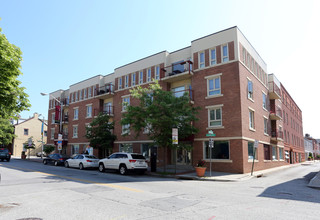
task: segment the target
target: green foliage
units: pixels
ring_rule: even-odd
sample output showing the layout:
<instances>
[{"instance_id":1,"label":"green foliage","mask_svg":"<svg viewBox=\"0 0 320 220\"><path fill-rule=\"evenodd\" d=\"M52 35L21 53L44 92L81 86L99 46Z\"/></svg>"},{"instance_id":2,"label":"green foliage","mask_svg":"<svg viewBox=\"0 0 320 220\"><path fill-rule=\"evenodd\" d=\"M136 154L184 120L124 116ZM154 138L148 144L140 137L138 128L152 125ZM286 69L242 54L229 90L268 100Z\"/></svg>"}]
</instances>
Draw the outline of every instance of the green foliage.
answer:
<instances>
[{"instance_id":1,"label":"green foliage","mask_svg":"<svg viewBox=\"0 0 320 220\"><path fill-rule=\"evenodd\" d=\"M8 119L4 119L0 117L0 145L4 145L5 146L11 143L12 143L14 137L17 137L14 134L14 127L10 122Z\"/></svg>"},{"instance_id":2,"label":"green foliage","mask_svg":"<svg viewBox=\"0 0 320 220\"><path fill-rule=\"evenodd\" d=\"M53 145L44 145L43 150L47 155L48 155L55 150L55 146Z\"/></svg>"},{"instance_id":3,"label":"green foliage","mask_svg":"<svg viewBox=\"0 0 320 220\"><path fill-rule=\"evenodd\" d=\"M19 87L21 83L18 79L17 81L18 76L22 74L21 70L20 72L22 57L22 53L18 47L10 43L7 39L5 35L1 33L1 27L0 29L0 118L9 119L17 116L19 112L26 110L31 106L28 99L28 95L24 92L25 88L23 87Z\"/></svg>"},{"instance_id":4,"label":"green foliage","mask_svg":"<svg viewBox=\"0 0 320 220\"><path fill-rule=\"evenodd\" d=\"M130 91L133 98L139 99L140 103L136 106L127 106L127 111L123 116L121 123L123 125L130 124L130 129L134 131L137 137L147 127L149 137L153 140L155 145L166 148L175 148L178 146L172 144L172 128L178 128L179 141L199 132L193 125L193 121L199 120L196 116L198 112L198 108L194 108L190 103L189 94L187 93L180 97L175 97L171 91L164 91L156 80L154 83L151 83L148 88L137 87L131 90ZM180 145L190 149L190 145Z\"/></svg>"},{"instance_id":5,"label":"green foliage","mask_svg":"<svg viewBox=\"0 0 320 220\"><path fill-rule=\"evenodd\" d=\"M114 122L109 122L110 117L106 114L100 113L97 117L93 119L89 126L86 127L86 133L85 137L89 140L90 144L91 147L103 150L111 150L113 145L113 143L116 139L116 135L112 134L112 130L114 129Z\"/></svg>"}]
</instances>

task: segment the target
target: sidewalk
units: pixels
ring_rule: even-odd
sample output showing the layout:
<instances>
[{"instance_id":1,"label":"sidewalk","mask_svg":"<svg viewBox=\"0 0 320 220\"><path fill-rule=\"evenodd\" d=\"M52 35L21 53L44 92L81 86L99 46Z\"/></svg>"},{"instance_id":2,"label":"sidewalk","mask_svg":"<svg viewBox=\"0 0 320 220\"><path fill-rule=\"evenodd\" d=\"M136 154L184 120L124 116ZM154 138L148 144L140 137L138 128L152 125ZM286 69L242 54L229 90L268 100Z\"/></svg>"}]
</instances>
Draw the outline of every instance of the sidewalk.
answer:
<instances>
[{"instance_id":1,"label":"sidewalk","mask_svg":"<svg viewBox=\"0 0 320 220\"><path fill-rule=\"evenodd\" d=\"M207 170L204 177L197 177L195 170L183 169L175 170L173 166L167 166L166 174L162 174L161 171L164 168L158 168L156 173L148 171L146 174L148 175L162 177L170 178L185 179L192 180L211 181L234 182L243 181L248 180L255 177L260 177L269 173L302 165L310 165L315 163L319 163L320 161L308 161L296 164L292 164L259 171L255 171L251 177L251 173L242 174L238 174L228 173L222 172L212 171L210 176L210 171ZM308 187L319 188L320 190L320 171L309 183ZM29 161L42 163L41 157L30 156L30 159L27 157L26 161ZM14 157L13 155L12 159L22 159L19 157ZM175 174L173 173L178 172Z\"/></svg>"}]
</instances>

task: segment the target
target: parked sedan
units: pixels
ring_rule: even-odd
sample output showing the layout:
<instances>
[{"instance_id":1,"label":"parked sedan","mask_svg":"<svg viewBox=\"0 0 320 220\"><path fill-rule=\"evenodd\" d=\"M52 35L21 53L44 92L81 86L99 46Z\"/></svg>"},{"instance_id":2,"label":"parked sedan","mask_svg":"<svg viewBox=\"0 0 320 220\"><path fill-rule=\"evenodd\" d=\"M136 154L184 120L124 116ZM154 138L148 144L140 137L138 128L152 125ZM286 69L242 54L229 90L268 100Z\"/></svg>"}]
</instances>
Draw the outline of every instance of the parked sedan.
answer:
<instances>
[{"instance_id":1,"label":"parked sedan","mask_svg":"<svg viewBox=\"0 0 320 220\"><path fill-rule=\"evenodd\" d=\"M80 154L66 160L64 164L66 168L71 167L75 167L81 169L81 170L87 168L98 168L98 164L99 160L98 158L92 155L82 154Z\"/></svg>"},{"instance_id":2,"label":"parked sedan","mask_svg":"<svg viewBox=\"0 0 320 220\"><path fill-rule=\"evenodd\" d=\"M8 149L4 148L0 148L0 157L1 161L5 160L9 162L11 158L11 154Z\"/></svg>"},{"instance_id":3,"label":"parked sedan","mask_svg":"<svg viewBox=\"0 0 320 220\"><path fill-rule=\"evenodd\" d=\"M66 160L69 159L69 156L61 154L55 153L57 154L53 154L47 155L49 156L43 159L43 163L44 165L49 164L54 164L55 166L62 165L63 165Z\"/></svg>"}]
</instances>

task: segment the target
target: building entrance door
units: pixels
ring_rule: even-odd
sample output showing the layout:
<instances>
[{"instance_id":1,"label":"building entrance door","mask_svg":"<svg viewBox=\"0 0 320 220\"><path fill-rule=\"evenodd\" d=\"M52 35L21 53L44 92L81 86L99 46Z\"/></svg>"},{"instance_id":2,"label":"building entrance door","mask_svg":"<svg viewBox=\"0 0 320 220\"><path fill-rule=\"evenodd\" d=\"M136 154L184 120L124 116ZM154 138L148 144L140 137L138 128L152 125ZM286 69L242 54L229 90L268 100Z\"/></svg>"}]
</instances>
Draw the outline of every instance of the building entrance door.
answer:
<instances>
[{"instance_id":1,"label":"building entrance door","mask_svg":"<svg viewBox=\"0 0 320 220\"><path fill-rule=\"evenodd\" d=\"M177 165L191 165L192 158L191 157L191 151L185 150L187 149L178 148L176 151L176 161Z\"/></svg>"}]
</instances>

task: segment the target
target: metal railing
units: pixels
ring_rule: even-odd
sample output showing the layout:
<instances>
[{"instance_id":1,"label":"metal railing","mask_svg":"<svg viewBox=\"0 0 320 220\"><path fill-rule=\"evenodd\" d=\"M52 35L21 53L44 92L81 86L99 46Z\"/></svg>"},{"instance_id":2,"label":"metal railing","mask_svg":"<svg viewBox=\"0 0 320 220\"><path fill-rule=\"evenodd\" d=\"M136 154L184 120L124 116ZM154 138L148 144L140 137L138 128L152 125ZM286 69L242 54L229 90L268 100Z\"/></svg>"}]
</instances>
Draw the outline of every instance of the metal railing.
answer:
<instances>
[{"instance_id":1,"label":"metal railing","mask_svg":"<svg viewBox=\"0 0 320 220\"><path fill-rule=\"evenodd\" d=\"M274 106L276 105L270 105L270 114L274 114L279 117L282 118L282 110L280 108L276 107Z\"/></svg>"},{"instance_id":2,"label":"metal railing","mask_svg":"<svg viewBox=\"0 0 320 220\"><path fill-rule=\"evenodd\" d=\"M113 115L114 111L114 106L104 106L106 107L101 107L97 109L94 109L94 116L98 116L100 112L101 113L109 115Z\"/></svg>"},{"instance_id":3,"label":"metal railing","mask_svg":"<svg viewBox=\"0 0 320 220\"><path fill-rule=\"evenodd\" d=\"M271 133L271 137L275 138L279 138L283 139L283 131L272 131Z\"/></svg>"},{"instance_id":4,"label":"metal railing","mask_svg":"<svg viewBox=\"0 0 320 220\"><path fill-rule=\"evenodd\" d=\"M96 87L95 91L95 95L110 94L112 94L114 91L114 85L110 83L111 84L107 84L98 88L98 90Z\"/></svg>"},{"instance_id":5,"label":"metal railing","mask_svg":"<svg viewBox=\"0 0 320 220\"><path fill-rule=\"evenodd\" d=\"M179 74L186 72L192 73L192 61L188 60L187 61L183 61L175 63L172 64L172 65L162 68L161 70L165 72L165 77L170 76L176 75Z\"/></svg>"},{"instance_id":6,"label":"metal railing","mask_svg":"<svg viewBox=\"0 0 320 220\"><path fill-rule=\"evenodd\" d=\"M268 84L269 86L269 91L276 93L280 98L281 96L281 91L279 87L273 82L269 82Z\"/></svg>"},{"instance_id":7,"label":"metal railing","mask_svg":"<svg viewBox=\"0 0 320 220\"><path fill-rule=\"evenodd\" d=\"M188 89L187 89L179 91L174 91L172 92L175 97L180 97L184 95L186 93L189 95L190 101L194 101L194 93L192 89L190 88Z\"/></svg>"}]
</instances>

